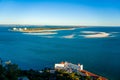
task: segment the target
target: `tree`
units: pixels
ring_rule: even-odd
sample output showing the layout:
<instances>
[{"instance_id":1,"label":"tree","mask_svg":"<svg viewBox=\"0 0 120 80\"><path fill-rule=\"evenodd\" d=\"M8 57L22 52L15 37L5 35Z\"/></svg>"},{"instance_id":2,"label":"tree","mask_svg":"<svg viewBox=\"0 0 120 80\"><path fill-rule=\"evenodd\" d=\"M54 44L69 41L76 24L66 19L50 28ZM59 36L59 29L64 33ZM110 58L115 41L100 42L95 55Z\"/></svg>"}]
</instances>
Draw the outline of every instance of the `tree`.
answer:
<instances>
[{"instance_id":1,"label":"tree","mask_svg":"<svg viewBox=\"0 0 120 80\"><path fill-rule=\"evenodd\" d=\"M19 71L18 65L14 64L6 64L5 68L6 70L6 77L10 80L17 80L18 79Z\"/></svg>"},{"instance_id":2,"label":"tree","mask_svg":"<svg viewBox=\"0 0 120 80\"><path fill-rule=\"evenodd\" d=\"M0 67L0 80L6 80L7 78L5 76L5 69L1 64Z\"/></svg>"}]
</instances>

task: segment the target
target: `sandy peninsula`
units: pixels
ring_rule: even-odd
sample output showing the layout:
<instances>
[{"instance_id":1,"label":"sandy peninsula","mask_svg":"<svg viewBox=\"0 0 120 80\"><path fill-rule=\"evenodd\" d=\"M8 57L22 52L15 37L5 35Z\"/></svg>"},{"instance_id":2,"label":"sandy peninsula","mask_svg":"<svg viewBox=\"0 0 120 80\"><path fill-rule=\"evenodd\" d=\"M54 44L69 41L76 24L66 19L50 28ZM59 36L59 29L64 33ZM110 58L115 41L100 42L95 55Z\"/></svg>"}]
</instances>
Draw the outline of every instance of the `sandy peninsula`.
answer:
<instances>
[{"instance_id":1,"label":"sandy peninsula","mask_svg":"<svg viewBox=\"0 0 120 80\"><path fill-rule=\"evenodd\" d=\"M37 33L42 32L48 33L46 32L51 33L52 33L52 31L65 30L73 30L75 28L13 28L12 31L24 32L29 33L34 33L34 32L36 33L39 32Z\"/></svg>"}]
</instances>

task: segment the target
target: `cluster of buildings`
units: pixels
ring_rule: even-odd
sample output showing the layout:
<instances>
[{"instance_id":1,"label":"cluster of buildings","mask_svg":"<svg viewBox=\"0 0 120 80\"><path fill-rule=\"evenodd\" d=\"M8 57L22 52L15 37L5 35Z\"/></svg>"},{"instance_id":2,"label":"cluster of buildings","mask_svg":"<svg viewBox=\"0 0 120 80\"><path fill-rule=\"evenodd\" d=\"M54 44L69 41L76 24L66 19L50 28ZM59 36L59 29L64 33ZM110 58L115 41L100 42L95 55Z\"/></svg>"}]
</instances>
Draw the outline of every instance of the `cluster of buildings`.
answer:
<instances>
[{"instance_id":1,"label":"cluster of buildings","mask_svg":"<svg viewBox=\"0 0 120 80\"><path fill-rule=\"evenodd\" d=\"M62 62L59 64L55 64L55 69L60 69L69 70L76 71L83 70L83 65L78 64L78 65L67 62Z\"/></svg>"},{"instance_id":2,"label":"cluster of buildings","mask_svg":"<svg viewBox=\"0 0 120 80\"><path fill-rule=\"evenodd\" d=\"M98 80L96 79L101 80L109 80L101 76L99 76L90 72L83 69L83 65L78 64L78 65L67 62L60 62L62 63L55 64L54 68L55 66L55 69L60 70L60 69L64 70L69 73L70 73L74 72L83 77L90 76L92 78L94 79L92 80Z\"/></svg>"},{"instance_id":3,"label":"cluster of buildings","mask_svg":"<svg viewBox=\"0 0 120 80\"><path fill-rule=\"evenodd\" d=\"M14 28L11 30L16 31L23 31L28 29L26 28Z\"/></svg>"}]
</instances>

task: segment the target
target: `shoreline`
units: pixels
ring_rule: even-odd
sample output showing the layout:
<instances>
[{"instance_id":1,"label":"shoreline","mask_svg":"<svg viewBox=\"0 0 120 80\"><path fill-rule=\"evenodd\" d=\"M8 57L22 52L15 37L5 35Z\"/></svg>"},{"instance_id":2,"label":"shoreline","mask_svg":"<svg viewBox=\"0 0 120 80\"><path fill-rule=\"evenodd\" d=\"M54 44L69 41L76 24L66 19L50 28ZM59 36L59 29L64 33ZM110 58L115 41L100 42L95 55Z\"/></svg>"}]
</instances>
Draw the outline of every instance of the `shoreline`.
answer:
<instances>
[{"instance_id":1,"label":"shoreline","mask_svg":"<svg viewBox=\"0 0 120 80\"><path fill-rule=\"evenodd\" d=\"M42 32L42 33L46 32L45 33L52 31L50 32L54 31L63 30L74 30L76 28L14 28L10 30L12 31L23 32L30 33L34 33L34 32L38 33Z\"/></svg>"}]
</instances>

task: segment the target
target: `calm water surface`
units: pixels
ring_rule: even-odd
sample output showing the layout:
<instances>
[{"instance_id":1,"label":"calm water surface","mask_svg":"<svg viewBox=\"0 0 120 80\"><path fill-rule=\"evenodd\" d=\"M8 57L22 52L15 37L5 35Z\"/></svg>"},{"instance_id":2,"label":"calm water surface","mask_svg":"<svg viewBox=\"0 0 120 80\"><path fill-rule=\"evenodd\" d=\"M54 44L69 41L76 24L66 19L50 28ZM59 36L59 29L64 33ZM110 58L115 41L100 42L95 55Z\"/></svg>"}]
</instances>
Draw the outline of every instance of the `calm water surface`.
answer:
<instances>
[{"instance_id":1,"label":"calm water surface","mask_svg":"<svg viewBox=\"0 0 120 80\"><path fill-rule=\"evenodd\" d=\"M120 56L120 27L99 27L81 28L77 28L73 30L56 31L57 34L47 35L41 35L37 34L31 35L33 34L27 34L16 32L8 31L10 30L7 30L12 28L8 26L9 27L0 26L0 57L4 60L2 61L10 60L14 63L18 64L22 69L29 69L31 68L39 70L45 67L54 67L54 64L62 61L66 61L71 62L76 64L79 63L83 64L85 69L94 73L96 73L99 75L105 76L111 80L120 80L119 74L120 70L120 64L119 60ZM80 32L82 32L82 31L105 32L110 34L110 36L105 38L86 38L82 35L86 35ZM75 35L74 36L67 38L69 37L66 37L71 35Z\"/></svg>"}]
</instances>

